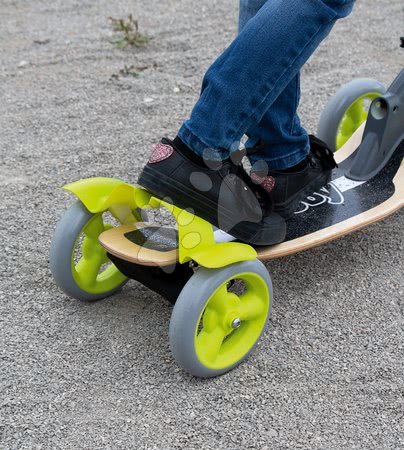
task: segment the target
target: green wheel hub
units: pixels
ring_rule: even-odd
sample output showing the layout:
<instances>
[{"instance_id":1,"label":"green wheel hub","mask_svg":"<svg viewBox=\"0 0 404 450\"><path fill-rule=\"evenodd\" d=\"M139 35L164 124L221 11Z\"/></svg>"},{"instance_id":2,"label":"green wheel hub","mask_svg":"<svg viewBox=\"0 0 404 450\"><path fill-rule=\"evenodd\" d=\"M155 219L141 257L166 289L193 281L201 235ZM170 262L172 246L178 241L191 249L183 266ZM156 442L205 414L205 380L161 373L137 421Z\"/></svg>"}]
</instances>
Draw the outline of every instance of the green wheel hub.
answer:
<instances>
[{"instance_id":1,"label":"green wheel hub","mask_svg":"<svg viewBox=\"0 0 404 450\"><path fill-rule=\"evenodd\" d=\"M94 294L99 294L113 290L123 283L127 279L111 262L107 267L103 268L109 261L105 250L100 244L98 240L99 235L104 231L112 227L108 224L104 224L102 214L98 213L91 218L82 229L73 249L71 257L71 268L73 277L78 287L87 292ZM81 254L79 259L76 263L75 258L76 253ZM84 235L81 241L79 237Z\"/></svg>"},{"instance_id":2,"label":"green wheel hub","mask_svg":"<svg viewBox=\"0 0 404 450\"><path fill-rule=\"evenodd\" d=\"M354 133L367 119L370 106L372 101L376 98L380 96L380 92L368 92L357 98L348 108L342 118L338 126L338 129L336 137L336 150L339 150L349 139Z\"/></svg>"},{"instance_id":3,"label":"green wheel hub","mask_svg":"<svg viewBox=\"0 0 404 450\"><path fill-rule=\"evenodd\" d=\"M218 370L234 365L247 354L259 338L266 323L271 300L266 282L257 274L248 272L239 274L220 285L207 301L199 319L198 324L195 330L194 341L195 352L201 364L211 369ZM233 279L242 280L245 286L245 292L239 296L228 290L229 282Z\"/></svg>"}]
</instances>

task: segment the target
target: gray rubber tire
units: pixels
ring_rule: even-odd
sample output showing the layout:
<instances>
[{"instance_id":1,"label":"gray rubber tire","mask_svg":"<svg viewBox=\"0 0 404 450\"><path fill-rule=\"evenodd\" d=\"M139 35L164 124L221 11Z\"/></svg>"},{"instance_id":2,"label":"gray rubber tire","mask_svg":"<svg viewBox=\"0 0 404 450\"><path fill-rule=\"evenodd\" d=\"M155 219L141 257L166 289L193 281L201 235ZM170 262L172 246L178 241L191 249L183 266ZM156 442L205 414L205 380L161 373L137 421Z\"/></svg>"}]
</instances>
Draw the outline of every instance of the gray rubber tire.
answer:
<instances>
[{"instance_id":1,"label":"gray rubber tire","mask_svg":"<svg viewBox=\"0 0 404 450\"><path fill-rule=\"evenodd\" d=\"M352 103L364 94L371 92L375 92L382 95L386 92L386 88L378 80L362 78L354 80L342 86L333 97L331 97L320 116L319 124L317 132L317 136L327 144L332 151L336 151L336 139L339 126L344 115Z\"/></svg>"},{"instance_id":2,"label":"gray rubber tire","mask_svg":"<svg viewBox=\"0 0 404 450\"><path fill-rule=\"evenodd\" d=\"M237 366L249 356L256 346L266 326L264 326L260 335L253 346L242 358L232 365L219 370L209 368L202 364L197 356L194 344L194 334L202 312L205 308L207 301L218 287L230 278L237 278L238 273L251 272L258 274L265 282L268 288L270 303L266 320L266 325L271 313L273 298L273 293L271 277L263 263L257 260L240 262L220 269L199 268L187 283L181 292L174 306L171 317L169 329L169 338L170 348L177 363L185 370L194 376L204 378L215 377L224 374Z\"/></svg>"},{"instance_id":3,"label":"gray rubber tire","mask_svg":"<svg viewBox=\"0 0 404 450\"><path fill-rule=\"evenodd\" d=\"M83 228L94 215L88 211L80 201L76 201L72 206L67 209L62 218L57 225L51 245L50 256L50 268L54 279L58 286L68 295L79 300L90 301L95 301L110 296L120 290L127 280L112 290L106 292L94 294L81 289L76 283L73 276L71 268L71 256L78 237L80 236Z\"/></svg>"}]
</instances>

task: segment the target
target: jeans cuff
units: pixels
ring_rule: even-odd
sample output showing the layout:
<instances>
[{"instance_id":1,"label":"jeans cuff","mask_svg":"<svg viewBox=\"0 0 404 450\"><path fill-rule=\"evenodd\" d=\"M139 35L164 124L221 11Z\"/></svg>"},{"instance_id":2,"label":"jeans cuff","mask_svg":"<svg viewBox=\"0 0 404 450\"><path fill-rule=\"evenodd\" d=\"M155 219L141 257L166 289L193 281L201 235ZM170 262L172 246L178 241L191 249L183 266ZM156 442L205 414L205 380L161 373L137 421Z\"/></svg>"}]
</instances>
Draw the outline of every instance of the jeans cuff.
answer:
<instances>
[{"instance_id":1,"label":"jeans cuff","mask_svg":"<svg viewBox=\"0 0 404 450\"><path fill-rule=\"evenodd\" d=\"M292 153L273 158L260 158L253 155L249 158L252 165L261 160L265 161L267 163L269 170L281 170L290 168L300 163L306 158L310 150L310 146L303 149L299 149Z\"/></svg>"},{"instance_id":2,"label":"jeans cuff","mask_svg":"<svg viewBox=\"0 0 404 450\"><path fill-rule=\"evenodd\" d=\"M178 137L194 152L201 157L210 160L224 160L228 158L230 153L228 150L213 148L206 144L197 136L190 130L185 122L181 127L177 134Z\"/></svg>"}]
</instances>

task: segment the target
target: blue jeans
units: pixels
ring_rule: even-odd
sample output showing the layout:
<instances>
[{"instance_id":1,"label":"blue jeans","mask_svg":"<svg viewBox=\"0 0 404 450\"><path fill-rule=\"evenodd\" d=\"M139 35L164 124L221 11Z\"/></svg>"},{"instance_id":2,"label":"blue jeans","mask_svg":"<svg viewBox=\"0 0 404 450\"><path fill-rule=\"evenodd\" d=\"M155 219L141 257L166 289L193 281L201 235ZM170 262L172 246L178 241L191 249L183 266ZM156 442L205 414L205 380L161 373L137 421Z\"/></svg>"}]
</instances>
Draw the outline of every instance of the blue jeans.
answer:
<instances>
[{"instance_id":1,"label":"blue jeans","mask_svg":"<svg viewBox=\"0 0 404 450\"><path fill-rule=\"evenodd\" d=\"M297 111L300 94L299 72L303 65L330 31L337 20L348 15L352 10L355 0L240 0L239 35L206 72L202 85L201 95L194 107L191 116L180 128L178 135L192 150L208 159L227 158L230 152L237 150L243 134L248 136L247 147L252 147L261 140L260 151L250 157L252 163L263 159L270 169L283 169L297 164L307 156L309 149L307 131L301 126Z\"/></svg>"}]
</instances>

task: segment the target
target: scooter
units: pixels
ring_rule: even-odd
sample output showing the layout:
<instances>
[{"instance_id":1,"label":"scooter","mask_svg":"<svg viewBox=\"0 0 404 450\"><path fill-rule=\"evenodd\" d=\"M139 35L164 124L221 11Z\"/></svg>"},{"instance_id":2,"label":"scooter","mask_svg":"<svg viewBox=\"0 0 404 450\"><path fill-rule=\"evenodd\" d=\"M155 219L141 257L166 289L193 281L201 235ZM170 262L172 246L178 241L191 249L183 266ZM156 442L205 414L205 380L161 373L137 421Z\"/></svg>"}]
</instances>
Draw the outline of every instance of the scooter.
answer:
<instances>
[{"instance_id":1,"label":"scooter","mask_svg":"<svg viewBox=\"0 0 404 450\"><path fill-rule=\"evenodd\" d=\"M108 297L119 291L129 279L135 279L174 304L169 327L170 348L177 363L192 375L199 377L214 377L227 372L245 360L255 347L265 328L271 313L273 294L271 278L263 261L295 253L333 240L384 218L400 209L404 203L404 68L387 90L379 81L367 79L355 80L342 87L328 103L321 116L317 135L333 149L339 167L333 171L331 182L302 201L288 224L287 238L283 243L269 247L253 247L244 243L228 241L232 238L215 228L207 221L154 196L143 188L112 178L93 178L80 180L63 187L78 199L65 213L56 228L51 247L50 266L55 282L66 294L79 300L92 301ZM166 209L175 219L176 227L165 227L147 221L147 211Z\"/></svg>"}]
</instances>

